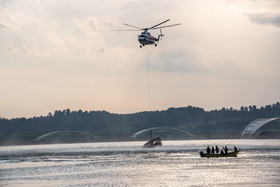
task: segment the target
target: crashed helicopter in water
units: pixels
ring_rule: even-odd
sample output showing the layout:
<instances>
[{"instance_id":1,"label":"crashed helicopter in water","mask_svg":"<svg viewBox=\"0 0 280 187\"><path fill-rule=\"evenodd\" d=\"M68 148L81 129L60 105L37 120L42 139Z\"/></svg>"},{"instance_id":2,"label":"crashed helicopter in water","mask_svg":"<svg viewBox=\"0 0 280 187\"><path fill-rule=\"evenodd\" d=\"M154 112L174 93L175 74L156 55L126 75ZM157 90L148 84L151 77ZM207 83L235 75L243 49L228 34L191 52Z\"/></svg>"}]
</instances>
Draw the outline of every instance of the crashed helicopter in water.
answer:
<instances>
[{"instance_id":1,"label":"crashed helicopter in water","mask_svg":"<svg viewBox=\"0 0 280 187\"><path fill-rule=\"evenodd\" d=\"M169 21L171 20L169 19L160 23L148 28L141 28L131 25L124 23L124 25L137 29L135 30L111 30L114 31L136 31L143 30L143 32L139 35L138 36L138 40L141 45L140 44L140 48L141 48L146 45L153 45L157 46L157 44L162 37L164 36L161 31L162 28L171 27L181 25L181 23L175 24L164 26L159 26ZM160 29L160 33L157 38L151 35L148 31L149 30L154 30L156 29Z\"/></svg>"}]
</instances>

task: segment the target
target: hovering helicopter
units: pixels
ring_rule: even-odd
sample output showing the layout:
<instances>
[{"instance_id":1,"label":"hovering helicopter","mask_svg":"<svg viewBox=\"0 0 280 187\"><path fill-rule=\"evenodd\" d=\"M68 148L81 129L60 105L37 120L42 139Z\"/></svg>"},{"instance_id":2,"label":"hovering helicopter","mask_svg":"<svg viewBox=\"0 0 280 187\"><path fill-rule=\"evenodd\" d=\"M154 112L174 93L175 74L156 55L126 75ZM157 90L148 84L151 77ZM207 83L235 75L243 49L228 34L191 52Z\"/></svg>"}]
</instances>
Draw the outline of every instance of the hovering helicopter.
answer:
<instances>
[{"instance_id":1,"label":"hovering helicopter","mask_svg":"<svg viewBox=\"0 0 280 187\"><path fill-rule=\"evenodd\" d=\"M176 26L181 25L181 23L169 25L163 26L159 26L169 21L171 20L169 19L160 23L148 28L141 28L131 25L125 23L123 24L129 27L135 28L137 30L112 30L115 31L136 31L143 30L143 32L139 35L138 36L138 40L141 45L140 44L140 48L144 47L146 45L153 45L154 43L155 47L156 47L159 41L164 35L162 33L161 29L163 28ZM157 38L151 35L148 31L149 30L154 30L156 29L160 29L160 33Z\"/></svg>"}]
</instances>

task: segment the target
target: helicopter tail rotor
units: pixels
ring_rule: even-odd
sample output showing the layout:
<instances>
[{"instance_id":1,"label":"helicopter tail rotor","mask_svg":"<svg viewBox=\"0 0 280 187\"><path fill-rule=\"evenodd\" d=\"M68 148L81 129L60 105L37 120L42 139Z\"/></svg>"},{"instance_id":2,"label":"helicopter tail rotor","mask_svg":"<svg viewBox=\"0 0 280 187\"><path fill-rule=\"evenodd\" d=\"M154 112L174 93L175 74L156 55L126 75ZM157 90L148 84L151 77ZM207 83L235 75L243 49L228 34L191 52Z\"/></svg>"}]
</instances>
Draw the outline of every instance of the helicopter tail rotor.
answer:
<instances>
[{"instance_id":1,"label":"helicopter tail rotor","mask_svg":"<svg viewBox=\"0 0 280 187\"><path fill-rule=\"evenodd\" d=\"M160 36L163 37L165 35L162 34L162 30L160 28Z\"/></svg>"},{"instance_id":2,"label":"helicopter tail rotor","mask_svg":"<svg viewBox=\"0 0 280 187\"><path fill-rule=\"evenodd\" d=\"M161 38L162 40L162 38L164 35L163 36L162 32L160 28L160 34L158 36L158 42Z\"/></svg>"}]
</instances>

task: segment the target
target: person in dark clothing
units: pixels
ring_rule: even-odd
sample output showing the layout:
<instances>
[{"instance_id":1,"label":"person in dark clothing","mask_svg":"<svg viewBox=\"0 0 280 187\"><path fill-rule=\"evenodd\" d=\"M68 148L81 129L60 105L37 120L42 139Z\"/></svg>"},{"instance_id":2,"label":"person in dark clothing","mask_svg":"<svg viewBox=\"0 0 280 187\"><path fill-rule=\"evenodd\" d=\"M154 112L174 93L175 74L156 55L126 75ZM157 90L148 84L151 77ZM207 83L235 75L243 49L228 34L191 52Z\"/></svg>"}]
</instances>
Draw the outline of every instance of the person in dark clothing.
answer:
<instances>
[{"instance_id":1,"label":"person in dark clothing","mask_svg":"<svg viewBox=\"0 0 280 187\"><path fill-rule=\"evenodd\" d=\"M226 145L225 148L225 154L228 154L228 149Z\"/></svg>"},{"instance_id":2,"label":"person in dark clothing","mask_svg":"<svg viewBox=\"0 0 280 187\"><path fill-rule=\"evenodd\" d=\"M215 153L214 148L212 145L211 154L214 154Z\"/></svg>"},{"instance_id":3,"label":"person in dark clothing","mask_svg":"<svg viewBox=\"0 0 280 187\"><path fill-rule=\"evenodd\" d=\"M237 148L238 147L234 146L234 152L237 152Z\"/></svg>"},{"instance_id":4,"label":"person in dark clothing","mask_svg":"<svg viewBox=\"0 0 280 187\"><path fill-rule=\"evenodd\" d=\"M210 154L210 147L208 146L206 150L207 154Z\"/></svg>"}]
</instances>

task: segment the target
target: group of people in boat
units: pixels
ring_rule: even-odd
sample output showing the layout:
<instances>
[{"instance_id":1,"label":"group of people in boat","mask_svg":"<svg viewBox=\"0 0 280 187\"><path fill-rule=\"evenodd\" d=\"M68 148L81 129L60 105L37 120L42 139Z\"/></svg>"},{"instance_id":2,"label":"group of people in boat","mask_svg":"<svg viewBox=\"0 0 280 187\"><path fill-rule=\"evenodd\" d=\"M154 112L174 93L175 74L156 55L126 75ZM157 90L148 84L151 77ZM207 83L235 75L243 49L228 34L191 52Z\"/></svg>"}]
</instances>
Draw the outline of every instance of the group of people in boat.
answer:
<instances>
[{"instance_id":1,"label":"group of people in boat","mask_svg":"<svg viewBox=\"0 0 280 187\"><path fill-rule=\"evenodd\" d=\"M209 147L209 145L206 149L206 153L209 154L216 154L214 153L219 154L219 147L216 145L215 149L212 145L212 148ZM228 154L228 150L227 146L223 147L222 148L222 149L220 153L221 154ZM237 148L238 147L234 146L234 152L237 152Z\"/></svg>"}]
</instances>

